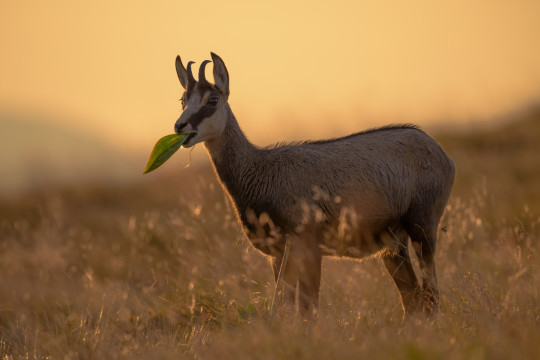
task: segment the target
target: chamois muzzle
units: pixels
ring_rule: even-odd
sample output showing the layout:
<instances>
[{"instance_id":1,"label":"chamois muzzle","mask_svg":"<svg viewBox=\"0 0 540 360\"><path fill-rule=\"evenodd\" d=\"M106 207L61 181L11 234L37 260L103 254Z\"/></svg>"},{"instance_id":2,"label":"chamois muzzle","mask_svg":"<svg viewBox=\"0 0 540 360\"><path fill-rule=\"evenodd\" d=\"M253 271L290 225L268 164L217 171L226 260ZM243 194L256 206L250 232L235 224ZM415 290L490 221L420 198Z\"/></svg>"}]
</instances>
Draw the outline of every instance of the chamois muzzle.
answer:
<instances>
[{"instance_id":1,"label":"chamois muzzle","mask_svg":"<svg viewBox=\"0 0 540 360\"><path fill-rule=\"evenodd\" d=\"M186 122L180 123L176 122L174 126L174 129L177 134L182 134L182 132L183 128L188 124Z\"/></svg>"}]
</instances>

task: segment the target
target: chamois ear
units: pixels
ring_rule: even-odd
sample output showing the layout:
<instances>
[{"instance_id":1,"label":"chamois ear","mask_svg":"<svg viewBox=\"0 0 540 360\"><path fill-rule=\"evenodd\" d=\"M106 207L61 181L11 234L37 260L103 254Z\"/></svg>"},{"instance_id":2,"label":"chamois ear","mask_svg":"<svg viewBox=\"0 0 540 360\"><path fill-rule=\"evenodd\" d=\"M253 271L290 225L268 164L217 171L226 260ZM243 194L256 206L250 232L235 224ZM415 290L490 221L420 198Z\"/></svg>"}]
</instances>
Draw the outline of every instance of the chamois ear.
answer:
<instances>
[{"instance_id":1,"label":"chamois ear","mask_svg":"<svg viewBox=\"0 0 540 360\"><path fill-rule=\"evenodd\" d=\"M215 84L216 88L223 94L228 97L229 95L229 77L227 69L223 61L219 56L214 53L211 53L212 60L214 64L213 68L213 72Z\"/></svg>"},{"instance_id":2,"label":"chamois ear","mask_svg":"<svg viewBox=\"0 0 540 360\"><path fill-rule=\"evenodd\" d=\"M177 74L180 82L183 88L186 89L186 88L188 84L188 77L187 72L182 62L180 57L179 54L176 58L175 65Z\"/></svg>"}]
</instances>

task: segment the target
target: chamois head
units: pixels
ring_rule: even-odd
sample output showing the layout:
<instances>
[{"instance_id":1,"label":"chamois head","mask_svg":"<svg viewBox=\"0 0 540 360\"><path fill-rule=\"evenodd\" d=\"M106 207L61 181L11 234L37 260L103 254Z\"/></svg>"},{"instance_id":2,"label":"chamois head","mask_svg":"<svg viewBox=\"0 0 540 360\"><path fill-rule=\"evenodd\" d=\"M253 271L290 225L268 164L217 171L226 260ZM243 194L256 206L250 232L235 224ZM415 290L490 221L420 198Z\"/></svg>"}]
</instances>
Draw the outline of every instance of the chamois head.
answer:
<instances>
[{"instance_id":1,"label":"chamois head","mask_svg":"<svg viewBox=\"0 0 540 360\"><path fill-rule=\"evenodd\" d=\"M176 57L176 71L181 84L185 91L181 99L183 111L181 115L175 124L175 132L180 133L191 134L182 146L186 147L190 147L200 142L214 139L220 136L225 127L227 119L227 111L226 104L228 100L229 92L229 78L227 69L222 59L214 53L210 53L214 64L213 71L215 85L208 82L205 77L205 66L212 61L206 60L200 65L199 71L198 82L194 78L191 67L194 62L189 62L186 69L182 63L180 56Z\"/></svg>"}]
</instances>

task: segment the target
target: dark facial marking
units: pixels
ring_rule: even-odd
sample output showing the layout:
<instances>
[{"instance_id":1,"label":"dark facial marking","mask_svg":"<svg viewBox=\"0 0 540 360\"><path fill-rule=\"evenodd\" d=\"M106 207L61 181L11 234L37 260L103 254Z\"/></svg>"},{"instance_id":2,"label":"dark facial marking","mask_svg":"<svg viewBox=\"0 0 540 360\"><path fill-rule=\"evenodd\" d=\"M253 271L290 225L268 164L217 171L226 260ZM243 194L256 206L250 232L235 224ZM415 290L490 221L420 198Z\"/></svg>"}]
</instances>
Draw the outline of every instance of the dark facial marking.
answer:
<instances>
[{"instance_id":1,"label":"dark facial marking","mask_svg":"<svg viewBox=\"0 0 540 360\"><path fill-rule=\"evenodd\" d=\"M212 116L217 109L216 105L209 104L207 103L200 108L197 112L193 114L187 119L187 123L190 123L194 130L196 130L201 122L206 118ZM184 95L183 108L193 93L193 91L197 91L201 99L207 92L211 92L208 99L214 96L219 96L219 92L209 83L201 83L197 82L195 86L190 90L189 86Z\"/></svg>"},{"instance_id":2,"label":"dark facial marking","mask_svg":"<svg viewBox=\"0 0 540 360\"><path fill-rule=\"evenodd\" d=\"M190 123L194 130L197 130L198 125L206 118L212 116L215 112L217 108L216 106L208 105L204 105L195 113L190 116L187 120L188 123Z\"/></svg>"}]
</instances>

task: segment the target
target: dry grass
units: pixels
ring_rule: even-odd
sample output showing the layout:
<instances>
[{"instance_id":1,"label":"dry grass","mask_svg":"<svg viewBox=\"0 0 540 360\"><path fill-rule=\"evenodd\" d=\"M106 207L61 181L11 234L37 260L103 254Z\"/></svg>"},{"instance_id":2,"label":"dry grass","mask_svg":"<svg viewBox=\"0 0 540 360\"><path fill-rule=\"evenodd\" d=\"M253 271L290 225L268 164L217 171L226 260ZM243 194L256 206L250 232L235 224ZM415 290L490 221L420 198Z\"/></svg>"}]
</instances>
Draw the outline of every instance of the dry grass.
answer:
<instances>
[{"instance_id":1,"label":"dry grass","mask_svg":"<svg viewBox=\"0 0 540 360\"><path fill-rule=\"evenodd\" d=\"M219 359L255 358L260 359L342 359L366 357L372 359L536 359L540 353L540 319L539 274L540 198L533 182L540 174L537 160L511 157L540 150L535 139L518 148L498 152L489 139L512 137L507 130L487 135L439 137L459 167L456 187L443 220L447 232L441 232L437 260L442 295L440 315L432 320L419 318L404 323L396 288L378 259L359 261L324 259L320 317L313 327L290 319L268 322L268 306L273 290L273 276L265 259L249 247L236 223L230 205L209 169L184 168L174 177L155 176L150 183L128 187L92 186L42 190L0 203L0 359L116 359L176 359L180 358ZM520 204L508 200L514 192L522 196ZM477 149L471 144L474 140L488 145ZM539 130L537 118L527 126Z\"/></svg>"}]
</instances>

